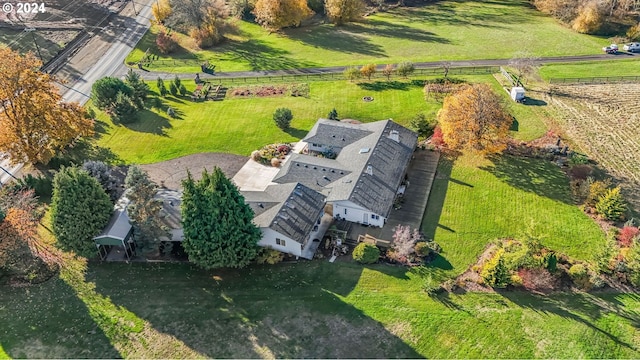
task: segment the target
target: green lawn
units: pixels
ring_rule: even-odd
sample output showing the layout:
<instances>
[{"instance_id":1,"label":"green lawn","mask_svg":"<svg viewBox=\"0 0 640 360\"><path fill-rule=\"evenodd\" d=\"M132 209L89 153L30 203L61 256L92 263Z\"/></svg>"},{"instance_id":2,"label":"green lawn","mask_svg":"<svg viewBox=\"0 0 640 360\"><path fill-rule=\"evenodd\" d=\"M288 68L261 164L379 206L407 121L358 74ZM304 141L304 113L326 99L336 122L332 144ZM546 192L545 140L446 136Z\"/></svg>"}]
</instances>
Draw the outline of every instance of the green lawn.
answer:
<instances>
[{"instance_id":1,"label":"green lawn","mask_svg":"<svg viewBox=\"0 0 640 360\"><path fill-rule=\"evenodd\" d=\"M542 66L539 70L540 76L545 80L552 78L580 78L595 77L618 76L640 76L640 60L633 60L600 61L592 62L568 63L549 64ZM620 56L627 56L625 55L617 55Z\"/></svg>"},{"instance_id":2,"label":"green lawn","mask_svg":"<svg viewBox=\"0 0 640 360\"><path fill-rule=\"evenodd\" d=\"M62 278L26 288L3 288L0 294L0 355L18 358L176 358L195 357L220 358L456 358L638 358L640 341L638 329L640 303L635 295L601 294L563 294L541 297L519 292L495 294L471 293L430 298L421 291L422 276L404 269L386 266L363 267L352 263L329 263L325 260L215 272L197 270L187 264L96 264L89 267L85 274L66 269Z\"/></svg>"},{"instance_id":3,"label":"green lawn","mask_svg":"<svg viewBox=\"0 0 640 360\"><path fill-rule=\"evenodd\" d=\"M227 72L231 71L299 68L375 63L379 64L396 63L406 60L417 61L428 61L511 58L517 52L526 50L538 56L576 55L598 53L606 41L597 37L579 34L532 8L528 0L501 0L486 2L446 0L419 7L407 7L371 15L364 22L337 27L327 24L298 28L270 34L254 23L240 21L237 34L224 44L207 51L190 49L189 42L183 37L184 48L168 57L160 59L192 59L189 63L167 61L158 63L150 70L176 72L199 72L198 62L193 60L208 60L217 66L217 71ZM138 61L147 49L155 52L155 34L156 28L146 35L127 59L128 63Z\"/></svg>"},{"instance_id":4,"label":"green lawn","mask_svg":"<svg viewBox=\"0 0 640 360\"><path fill-rule=\"evenodd\" d=\"M591 259L594 251L604 240L604 234L596 224L571 202L568 178L557 166L548 161L527 158L501 157L491 161L467 155L454 161L443 157L438 169L438 174L434 182L423 224L423 228L427 237L433 238L444 247L443 259L450 263L446 265L455 275L463 272L482 251L488 242L496 238L517 237L532 229L533 234L542 237L542 243L552 249L580 259Z\"/></svg>"},{"instance_id":5,"label":"green lawn","mask_svg":"<svg viewBox=\"0 0 640 360\"><path fill-rule=\"evenodd\" d=\"M332 108L336 108L340 118L351 118L363 121L371 121L392 118L404 125L419 112L434 112L440 105L434 102L425 102L422 87L403 82L359 84L340 81L336 82L310 82L310 98L288 96L264 98L228 98L223 101L194 103L187 99L167 98L166 102L179 112L181 119L169 119L166 115L146 110L141 113L141 119L132 125L115 126L103 116L103 125L98 142L100 146L111 148L124 161L134 163L150 163L202 152L225 152L248 155L254 150L270 143L295 141L305 136L307 132L320 117L326 117ZM277 107L289 107L293 113L292 129L286 132L278 129L271 116ZM392 87L384 90L371 89L372 84ZM373 96L375 101L369 102L361 101L363 96Z\"/></svg>"}]
</instances>

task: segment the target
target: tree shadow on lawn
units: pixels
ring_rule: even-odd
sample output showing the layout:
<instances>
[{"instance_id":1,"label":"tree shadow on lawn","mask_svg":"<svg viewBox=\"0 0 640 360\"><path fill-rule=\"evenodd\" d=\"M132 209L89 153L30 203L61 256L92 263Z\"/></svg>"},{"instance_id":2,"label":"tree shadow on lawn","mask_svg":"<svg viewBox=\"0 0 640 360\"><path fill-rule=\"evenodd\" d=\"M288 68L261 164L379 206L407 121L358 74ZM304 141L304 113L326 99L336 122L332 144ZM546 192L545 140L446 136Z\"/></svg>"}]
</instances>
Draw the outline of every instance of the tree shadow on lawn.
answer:
<instances>
[{"instance_id":1,"label":"tree shadow on lawn","mask_svg":"<svg viewBox=\"0 0 640 360\"><path fill-rule=\"evenodd\" d=\"M119 165L123 163L123 160L109 148L102 147L96 144L94 140L90 138L81 138L73 144L58 152L54 158L47 164L47 169L58 169L62 166L82 165L87 160L101 161L111 165Z\"/></svg>"},{"instance_id":2,"label":"tree shadow on lawn","mask_svg":"<svg viewBox=\"0 0 640 360\"><path fill-rule=\"evenodd\" d=\"M200 270L189 264L132 264L126 267L121 264L103 264L92 266L88 275L96 285L96 289L114 302L150 322L156 330L174 337L204 356L212 358L251 358L264 357L287 358L348 358L391 357L412 358L423 357L412 348L387 330L382 325L342 299L353 291L361 278L362 266L355 264L315 261L250 267L245 269L208 271Z\"/></svg>"},{"instance_id":3,"label":"tree shadow on lawn","mask_svg":"<svg viewBox=\"0 0 640 360\"><path fill-rule=\"evenodd\" d=\"M164 129L173 128L168 119L158 114L147 109L145 109L138 112L138 119L134 122L120 125L134 131L154 134L166 137L168 137ZM180 114L178 110L174 109L176 112L176 118L180 118Z\"/></svg>"},{"instance_id":4,"label":"tree shadow on lawn","mask_svg":"<svg viewBox=\"0 0 640 360\"><path fill-rule=\"evenodd\" d=\"M396 39L407 40L424 43L451 44L450 40L439 36L437 34L427 31L418 29L401 24L389 22L382 20L368 18L362 23L353 23L345 25L344 28L354 33L371 36L377 36Z\"/></svg>"},{"instance_id":5,"label":"tree shadow on lawn","mask_svg":"<svg viewBox=\"0 0 640 360\"><path fill-rule=\"evenodd\" d=\"M599 327L594 322L604 315L613 312L631 321L633 326L637 327L640 322L640 315L626 311L616 311L609 307L609 302L605 298L585 293L578 293L556 294L545 296L536 295L522 291L500 291L499 294L521 307L530 309L538 313L546 314L551 313L584 325L607 337L616 344L634 350L638 350L634 345L622 340L618 337L605 329Z\"/></svg>"},{"instance_id":6,"label":"tree shadow on lawn","mask_svg":"<svg viewBox=\"0 0 640 360\"><path fill-rule=\"evenodd\" d=\"M85 303L78 298L76 290L57 277L40 284L23 287L0 286L1 302L0 321L3 329L2 350L11 358L123 358L121 354L113 346L103 330L95 323Z\"/></svg>"},{"instance_id":7,"label":"tree shadow on lawn","mask_svg":"<svg viewBox=\"0 0 640 360\"><path fill-rule=\"evenodd\" d=\"M286 133L296 138L297 139L301 139L305 137L307 135L308 131L308 130L294 128L292 127L287 128L289 129L284 130Z\"/></svg>"},{"instance_id":8,"label":"tree shadow on lawn","mask_svg":"<svg viewBox=\"0 0 640 360\"><path fill-rule=\"evenodd\" d=\"M371 91L399 90L406 91L413 87L418 87L411 82L393 81L375 81L373 82L361 82L357 83L358 87L364 90Z\"/></svg>"},{"instance_id":9,"label":"tree shadow on lawn","mask_svg":"<svg viewBox=\"0 0 640 360\"><path fill-rule=\"evenodd\" d=\"M488 172L515 188L569 204L574 204L570 191L568 177L557 166L546 160L523 157L517 157L509 155L491 156L490 159L494 165L480 167L480 169Z\"/></svg>"},{"instance_id":10,"label":"tree shadow on lawn","mask_svg":"<svg viewBox=\"0 0 640 360\"><path fill-rule=\"evenodd\" d=\"M233 41L226 42L220 50L226 49L225 53L227 60L231 61L248 63L252 71L286 69L293 69L311 67L317 64L300 61L289 58L290 52L270 46L263 41L256 39L252 39L243 42Z\"/></svg>"},{"instance_id":11,"label":"tree shadow on lawn","mask_svg":"<svg viewBox=\"0 0 640 360\"><path fill-rule=\"evenodd\" d=\"M382 46L372 43L366 35L371 30L361 27L352 25L348 25L337 28L331 25L319 25L321 26L290 29L284 33L290 38L315 47L350 54L359 54L374 57L388 57Z\"/></svg>"}]
</instances>

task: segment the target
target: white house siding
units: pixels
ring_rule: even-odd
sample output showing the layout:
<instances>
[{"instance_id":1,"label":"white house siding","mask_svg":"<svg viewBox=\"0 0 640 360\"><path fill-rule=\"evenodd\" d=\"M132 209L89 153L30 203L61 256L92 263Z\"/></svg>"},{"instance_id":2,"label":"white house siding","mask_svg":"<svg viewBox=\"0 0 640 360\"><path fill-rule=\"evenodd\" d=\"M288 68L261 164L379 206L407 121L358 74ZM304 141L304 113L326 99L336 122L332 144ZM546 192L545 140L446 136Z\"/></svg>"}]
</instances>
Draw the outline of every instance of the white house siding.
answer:
<instances>
[{"instance_id":1,"label":"white house siding","mask_svg":"<svg viewBox=\"0 0 640 360\"><path fill-rule=\"evenodd\" d=\"M340 218L348 220L348 221L363 224L367 224L373 226L382 227L384 224L386 219L383 217L359 206L350 201L338 201L333 203L333 214L334 218Z\"/></svg>"},{"instance_id":2,"label":"white house siding","mask_svg":"<svg viewBox=\"0 0 640 360\"><path fill-rule=\"evenodd\" d=\"M301 256L302 250L302 245L286 236L279 233L269 228L264 228L264 226L261 230L263 234L262 239L258 243L259 246L266 247L270 247L279 251L290 254L296 256ZM285 246L279 245L276 242L276 238L280 239L285 241Z\"/></svg>"}]
</instances>

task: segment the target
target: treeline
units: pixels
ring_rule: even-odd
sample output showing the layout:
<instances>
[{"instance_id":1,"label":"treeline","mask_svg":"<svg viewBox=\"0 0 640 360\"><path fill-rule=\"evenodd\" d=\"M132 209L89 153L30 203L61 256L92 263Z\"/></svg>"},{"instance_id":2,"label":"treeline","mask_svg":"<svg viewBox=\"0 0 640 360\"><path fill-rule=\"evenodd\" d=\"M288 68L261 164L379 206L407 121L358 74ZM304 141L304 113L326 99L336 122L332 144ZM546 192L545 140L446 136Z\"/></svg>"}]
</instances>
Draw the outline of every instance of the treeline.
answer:
<instances>
[{"instance_id":1,"label":"treeline","mask_svg":"<svg viewBox=\"0 0 640 360\"><path fill-rule=\"evenodd\" d=\"M630 40L640 40L640 23L637 22L638 13L640 12L640 0L532 0L533 4L538 10L551 15L560 20L568 24L577 32L591 34L607 34L620 33L626 31L626 37Z\"/></svg>"}]
</instances>

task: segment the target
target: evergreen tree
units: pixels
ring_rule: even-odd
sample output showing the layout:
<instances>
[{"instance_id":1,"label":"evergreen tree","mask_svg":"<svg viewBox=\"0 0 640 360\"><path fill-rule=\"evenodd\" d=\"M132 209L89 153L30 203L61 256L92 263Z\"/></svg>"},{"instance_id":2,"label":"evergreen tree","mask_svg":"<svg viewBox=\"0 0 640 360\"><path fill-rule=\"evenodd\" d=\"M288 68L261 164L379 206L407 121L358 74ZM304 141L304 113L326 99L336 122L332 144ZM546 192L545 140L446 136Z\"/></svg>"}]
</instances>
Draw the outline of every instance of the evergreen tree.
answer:
<instances>
[{"instance_id":1,"label":"evergreen tree","mask_svg":"<svg viewBox=\"0 0 640 360\"><path fill-rule=\"evenodd\" d=\"M155 198L157 191L157 185L149 179L148 174L139 167L134 165L129 168L125 181L125 185L127 189L127 197L130 201L127 210L134 229L134 236L136 247L144 256L155 256L159 254L160 237L171 238L167 228L161 219L161 212L163 208L163 202Z\"/></svg>"},{"instance_id":2,"label":"evergreen tree","mask_svg":"<svg viewBox=\"0 0 640 360\"><path fill-rule=\"evenodd\" d=\"M183 246L191 261L202 268L209 269L224 267L243 267L247 265L256 257L258 250L257 242L261 239L261 231L252 222L254 214L235 185L216 167L212 173L204 172L200 181L194 181L190 173L183 183L182 218L184 233Z\"/></svg>"},{"instance_id":3,"label":"evergreen tree","mask_svg":"<svg viewBox=\"0 0 640 360\"><path fill-rule=\"evenodd\" d=\"M132 87L118 78L112 77L104 77L95 82L92 87L91 98L95 106L103 110L108 110L115 106L118 95L121 93L127 96L132 96L134 91Z\"/></svg>"},{"instance_id":4,"label":"evergreen tree","mask_svg":"<svg viewBox=\"0 0 640 360\"><path fill-rule=\"evenodd\" d=\"M139 74L135 72L130 68L125 78L125 82L133 89L131 97L138 110L144 109L144 102L146 101L149 91L149 87L141 78Z\"/></svg>"},{"instance_id":5,"label":"evergreen tree","mask_svg":"<svg viewBox=\"0 0 640 360\"><path fill-rule=\"evenodd\" d=\"M504 287L509 284L510 274L503 257L504 253L504 249L500 248L493 257L486 262L480 274L480 275L484 281L484 283L492 287Z\"/></svg>"},{"instance_id":6,"label":"evergreen tree","mask_svg":"<svg viewBox=\"0 0 640 360\"><path fill-rule=\"evenodd\" d=\"M118 195L117 190L117 186L116 181L114 177L111 173L110 167L105 163L101 161L97 161L87 160L82 164L82 169L87 172L99 182L112 201L116 200Z\"/></svg>"},{"instance_id":7,"label":"evergreen tree","mask_svg":"<svg viewBox=\"0 0 640 360\"><path fill-rule=\"evenodd\" d=\"M613 221L620 220L624 219L624 215L627 209L625 202L620 192L620 187L616 187L608 190L606 192L600 199L596 205L596 209L598 213L602 215L605 219Z\"/></svg>"},{"instance_id":8,"label":"evergreen tree","mask_svg":"<svg viewBox=\"0 0 640 360\"><path fill-rule=\"evenodd\" d=\"M103 230L108 222L113 211L113 206L108 196L97 180L91 176L87 172L76 167L62 168L55 176L53 182L53 193L51 207L52 230L57 239L58 245L61 249L75 251L79 256L92 257L98 253L92 239Z\"/></svg>"},{"instance_id":9,"label":"evergreen tree","mask_svg":"<svg viewBox=\"0 0 640 360\"><path fill-rule=\"evenodd\" d=\"M156 84L158 89L159 94L164 97L165 96L168 94L168 89L167 91L166 87L162 78L158 77Z\"/></svg>"},{"instance_id":10,"label":"evergreen tree","mask_svg":"<svg viewBox=\"0 0 640 360\"><path fill-rule=\"evenodd\" d=\"M117 96L116 101L113 106L111 115L113 123L119 123L126 124L131 123L137 120L137 111L136 106L132 100L129 96L121 92Z\"/></svg>"}]
</instances>

